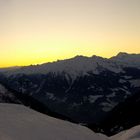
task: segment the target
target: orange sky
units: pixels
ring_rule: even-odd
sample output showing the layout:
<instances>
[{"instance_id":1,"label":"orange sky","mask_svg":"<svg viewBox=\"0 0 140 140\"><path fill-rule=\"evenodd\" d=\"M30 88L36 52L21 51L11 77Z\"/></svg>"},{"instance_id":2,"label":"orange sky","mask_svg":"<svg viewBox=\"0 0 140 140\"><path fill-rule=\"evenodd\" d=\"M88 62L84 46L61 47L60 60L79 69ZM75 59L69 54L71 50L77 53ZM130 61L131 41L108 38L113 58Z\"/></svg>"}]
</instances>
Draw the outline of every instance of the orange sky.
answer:
<instances>
[{"instance_id":1,"label":"orange sky","mask_svg":"<svg viewBox=\"0 0 140 140\"><path fill-rule=\"evenodd\" d=\"M57 60L58 59L63 59L72 57L76 55L87 55L85 56L99 55L105 57L110 57L117 54L119 52L140 53L140 0L0 0L0 20L1 18L0 27L0 67L4 67L18 65L25 65L34 64Z\"/></svg>"}]
</instances>

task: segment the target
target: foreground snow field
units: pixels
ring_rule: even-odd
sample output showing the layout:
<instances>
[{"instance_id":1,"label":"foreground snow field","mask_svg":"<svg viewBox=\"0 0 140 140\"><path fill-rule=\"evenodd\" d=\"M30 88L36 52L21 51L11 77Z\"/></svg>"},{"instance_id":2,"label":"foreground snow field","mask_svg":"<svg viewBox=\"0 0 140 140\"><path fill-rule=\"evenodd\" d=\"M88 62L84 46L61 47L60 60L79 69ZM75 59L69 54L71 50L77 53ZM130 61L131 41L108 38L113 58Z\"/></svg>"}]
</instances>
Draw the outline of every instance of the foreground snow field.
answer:
<instances>
[{"instance_id":1,"label":"foreground snow field","mask_svg":"<svg viewBox=\"0 0 140 140\"><path fill-rule=\"evenodd\" d=\"M111 136L111 140L140 140L140 126L137 126L130 129L131 130L124 131L112 137Z\"/></svg>"},{"instance_id":2,"label":"foreground snow field","mask_svg":"<svg viewBox=\"0 0 140 140\"><path fill-rule=\"evenodd\" d=\"M11 104L0 104L0 140L140 140L140 126L137 126L126 131L124 131L116 135L109 138L101 134L94 133L94 132L85 127L65 121L64 121L47 116L32 110L28 108L21 105Z\"/></svg>"},{"instance_id":3,"label":"foreground snow field","mask_svg":"<svg viewBox=\"0 0 140 140\"><path fill-rule=\"evenodd\" d=\"M37 112L30 109L21 105L5 104L0 104L0 140L105 140L109 139L105 136L101 134L96 134L87 128L82 126L59 120Z\"/></svg>"}]
</instances>

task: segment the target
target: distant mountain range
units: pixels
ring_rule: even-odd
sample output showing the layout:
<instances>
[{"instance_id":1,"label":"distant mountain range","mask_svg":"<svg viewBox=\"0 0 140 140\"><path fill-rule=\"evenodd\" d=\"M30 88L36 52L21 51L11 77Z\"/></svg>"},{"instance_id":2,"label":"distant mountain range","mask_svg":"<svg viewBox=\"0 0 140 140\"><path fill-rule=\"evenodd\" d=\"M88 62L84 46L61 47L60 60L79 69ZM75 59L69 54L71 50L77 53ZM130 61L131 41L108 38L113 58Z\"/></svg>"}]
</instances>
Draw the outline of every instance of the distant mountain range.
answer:
<instances>
[{"instance_id":1,"label":"distant mountain range","mask_svg":"<svg viewBox=\"0 0 140 140\"><path fill-rule=\"evenodd\" d=\"M113 57L109 59L96 56L89 57L79 56L69 59L50 63L46 63L41 65L35 65L23 67L19 67L4 69L0 69L0 83L4 86L15 95L15 99L18 96L19 101L22 98L22 102L24 105L26 99L21 96L27 97L36 103L35 102L41 103L40 109L41 111L41 107L46 108L51 112L61 115L66 118L74 122L80 123L86 125L95 130L101 132L106 133L110 135L118 132L134 125L134 123L127 125L123 126L116 120L114 120L114 124L109 126L108 128L104 127L105 122L110 118L117 119L111 113L116 109L119 113L122 109L121 104L125 103L127 100L131 100L140 90L140 54L135 54L119 53L118 55Z\"/></svg>"},{"instance_id":2,"label":"distant mountain range","mask_svg":"<svg viewBox=\"0 0 140 140\"><path fill-rule=\"evenodd\" d=\"M119 73L122 72L123 68L126 67L133 67L140 68L140 54L129 54L120 52L117 56L112 57L108 59L93 55L92 57L80 56L75 56L74 58L63 60L59 60L55 62L40 64L42 65L35 65L20 67L12 67L0 69L0 72L3 72L7 74L7 75L20 74L44 74L53 73L57 74L62 73L66 73L66 74L71 76L72 77L76 77L81 75L85 75L89 72L91 72L95 74L99 74L101 72L105 70L107 70L111 71L115 73Z\"/></svg>"}]
</instances>

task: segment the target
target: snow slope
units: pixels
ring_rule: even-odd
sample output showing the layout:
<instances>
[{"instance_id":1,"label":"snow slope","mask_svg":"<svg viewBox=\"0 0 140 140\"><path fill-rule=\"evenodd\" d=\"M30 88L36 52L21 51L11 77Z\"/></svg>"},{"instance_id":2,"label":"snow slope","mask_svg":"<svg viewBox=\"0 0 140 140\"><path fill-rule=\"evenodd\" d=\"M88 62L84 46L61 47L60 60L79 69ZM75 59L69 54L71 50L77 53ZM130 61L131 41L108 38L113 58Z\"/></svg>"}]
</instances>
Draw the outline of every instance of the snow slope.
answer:
<instances>
[{"instance_id":1,"label":"snow slope","mask_svg":"<svg viewBox=\"0 0 140 140\"><path fill-rule=\"evenodd\" d=\"M21 105L7 104L0 104L0 140L105 140L109 139L105 136L101 134L96 134L92 132L92 131L85 127L68 122L56 119L43 114L39 113Z\"/></svg>"},{"instance_id":2,"label":"snow slope","mask_svg":"<svg viewBox=\"0 0 140 140\"><path fill-rule=\"evenodd\" d=\"M140 140L140 126L135 126L137 127L134 127L126 131L124 131L116 135L111 137L111 140Z\"/></svg>"}]
</instances>

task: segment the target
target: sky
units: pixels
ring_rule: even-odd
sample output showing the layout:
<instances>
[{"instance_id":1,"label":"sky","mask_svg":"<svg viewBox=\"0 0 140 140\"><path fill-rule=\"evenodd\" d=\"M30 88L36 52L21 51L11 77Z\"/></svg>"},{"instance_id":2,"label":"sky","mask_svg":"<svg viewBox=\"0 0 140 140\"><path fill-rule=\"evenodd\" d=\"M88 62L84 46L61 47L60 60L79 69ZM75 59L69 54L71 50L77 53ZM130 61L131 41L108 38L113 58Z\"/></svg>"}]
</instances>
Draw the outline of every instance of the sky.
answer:
<instances>
[{"instance_id":1,"label":"sky","mask_svg":"<svg viewBox=\"0 0 140 140\"><path fill-rule=\"evenodd\" d=\"M120 52L136 53L140 53L140 0L0 0L0 63L0 67L19 66L23 65L38 64L72 57L76 55L83 55L87 56L98 55L104 57L110 57L115 55Z\"/></svg>"}]
</instances>

